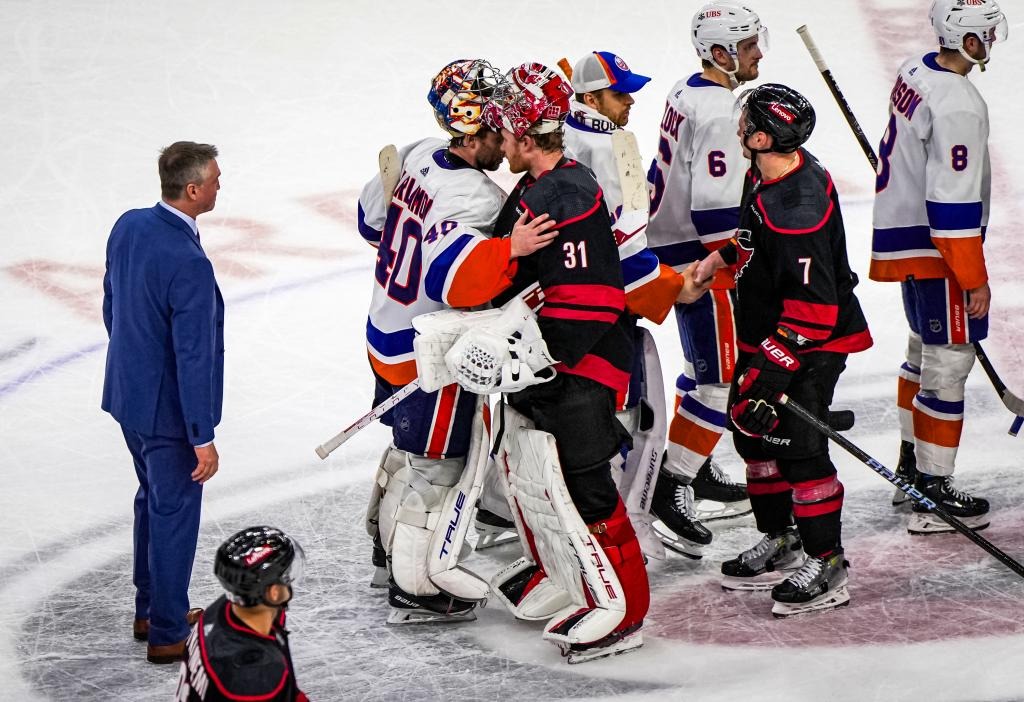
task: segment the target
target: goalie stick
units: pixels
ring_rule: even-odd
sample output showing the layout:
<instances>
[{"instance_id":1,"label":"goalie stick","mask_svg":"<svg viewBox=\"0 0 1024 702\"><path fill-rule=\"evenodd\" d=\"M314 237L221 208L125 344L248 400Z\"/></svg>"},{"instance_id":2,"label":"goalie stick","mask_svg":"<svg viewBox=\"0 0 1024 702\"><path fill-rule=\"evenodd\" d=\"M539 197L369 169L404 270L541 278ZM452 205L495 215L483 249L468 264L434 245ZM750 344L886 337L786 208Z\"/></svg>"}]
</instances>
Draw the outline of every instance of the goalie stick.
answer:
<instances>
[{"instance_id":1,"label":"goalie stick","mask_svg":"<svg viewBox=\"0 0 1024 702\"><path fill-rule=\"evenodd\" d=\"M803 25L796 30L801 37L811 57L831 91L839 108L857 139L866 157L877 173L878 167L878 160L850 106L842 94L821 53L809 32L807 26ZM972 343L977 357L993 386L1006 408L1016 416L1008 432L1012 436L1016 436L1024 422L1024 399L1010 392L999 376L978 340Z\"/></svg>"},{"instance_id":2,"label":"goalie stick","mask_svg":"<svg viewBox=\"0 0 1024 702\"><path fill-rule=\"evenodd\" d=\"M777 400L804 421L842 447L848 452L907 495L911 499L927 508L935 515L962 534L1018 575L1024 578L1024 565L1012 558L989 541L921 493L913 484L898 477L889 469L783 393Z\"/></svg>"},{"instance_id":3,"label":"goalie stick","mask_svg":"<svg viewBox=\"0 0 1024 702\"><path fill-rule=\"evenodd\" d=\"M378 159L379 171L384 194L385 210L389 209L397 186L401 170L401 166L397 149L394 144L388 144L379 151Z\"/></svg>"},{"instance_id":4,"label":"goalie stick","mask_svg":"<svg viewBox=\"0 0 1024 702\"><path fill-rule=\"evenodd\" d=\"M636 138L632 132L622 129L618 129L613 132L611 137L614 157L616 165L623 198L622 211L647 211L649 206L649 198L647 192L645 175Z\"/></svg>"}]
</instances>

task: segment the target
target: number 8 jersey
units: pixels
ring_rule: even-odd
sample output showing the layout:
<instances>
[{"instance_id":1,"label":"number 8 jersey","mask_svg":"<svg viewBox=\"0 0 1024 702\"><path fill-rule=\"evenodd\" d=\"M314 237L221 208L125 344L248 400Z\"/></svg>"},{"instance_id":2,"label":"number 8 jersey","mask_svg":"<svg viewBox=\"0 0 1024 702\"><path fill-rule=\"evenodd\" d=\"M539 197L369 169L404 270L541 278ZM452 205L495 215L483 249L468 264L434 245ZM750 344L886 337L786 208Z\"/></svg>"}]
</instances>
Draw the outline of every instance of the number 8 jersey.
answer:
<instances>
[{"instance_id":1,"label":"number 8 jersey","mask_svg":"<svg viewBox=\"0 0 1024 702\"><path fill-rule=\"evenodd\" d=\"M869 275L875 281L902 281L911 276L918 279L953 278L963 290L972 290L988 282L981 240L988 220L991 180L988 146L989 124L987 106L976 88L966 77L941 67L936 61L936 52L903 63L890 96L890 120L880 145L873 220L872 258Z\"/></svg>"},{"instance_id":2,"label":"number 8 jersey","mask_svg":"<svg viewBox=\"0 0 1024 702\"><path fill-rule=\"evenodd\" d=\"M488 239L506 196L503 190L481 171L449 152L443 139L425 139L402 148L399 153L402 169L390 207L386 204L379 174L364 187L359 199L359 230L364 239L378 248L374 288L366 329L368 353L374 370L392 385L405 385L417 377L413 347L413 317L451 307L469 307L485 303L511 284L516 264L510 263L511 243L509 239Z\"/></svg>"}]
</instances>

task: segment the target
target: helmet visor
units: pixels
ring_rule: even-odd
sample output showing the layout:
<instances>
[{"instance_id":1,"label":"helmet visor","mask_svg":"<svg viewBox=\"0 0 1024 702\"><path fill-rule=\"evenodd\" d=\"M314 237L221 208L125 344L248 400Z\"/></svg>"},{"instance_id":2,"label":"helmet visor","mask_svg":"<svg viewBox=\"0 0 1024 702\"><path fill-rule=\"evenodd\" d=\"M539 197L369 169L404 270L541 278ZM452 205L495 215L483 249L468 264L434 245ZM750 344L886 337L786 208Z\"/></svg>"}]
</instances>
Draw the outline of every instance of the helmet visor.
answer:
<instances>
[{"instance_id":1,"label":"helmet visor","mask_svg":"<svg viewBox=\"0 0 1024 702\"><path fill-rule=\"evenodd\" d=\"M291 563L287 569L281 576L279 583L287 585L292 585L301 579L305 572L306 560L303 548L298 542L293 540L293 544L295 553Z\"/></svg>"}]
</instances>

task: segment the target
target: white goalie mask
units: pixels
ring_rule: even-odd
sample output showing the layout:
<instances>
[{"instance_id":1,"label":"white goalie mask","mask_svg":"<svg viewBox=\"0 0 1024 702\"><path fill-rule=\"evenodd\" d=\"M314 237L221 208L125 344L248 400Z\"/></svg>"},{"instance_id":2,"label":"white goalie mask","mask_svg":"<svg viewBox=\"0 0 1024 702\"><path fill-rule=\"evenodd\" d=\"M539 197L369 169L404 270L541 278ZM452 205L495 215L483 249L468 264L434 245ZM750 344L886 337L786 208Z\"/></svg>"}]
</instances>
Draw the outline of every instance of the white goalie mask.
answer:
<instances>
[{"instance_id":1,"label":"white goalie mask","mask_svg":"<svg viewBox=\"0 0 1024 702\"><path fill-rule=\"evenodd\" d=\"M759 37L758 43L763 52L768 49L768 29L762 25L758 14L748 7L732 0L722 0L707 4L700 8L692 19L691 30L691 39L699 57L714 64L712 47L716 45L723 47L733 58L737 59L737 45L745 39L755 36Z\"/></svg>"},{"instance_id":2,"label":"white goalie mask","mask_svg":"<svg viewBox=\"0 0 1024 702\"><path fill-rule=\"evenodd\" d=\"M1005 41L1008 35L1008 25L1004 14L994 0L935 0L932 5L929 16L941 48L957 50L966 59L984 68L990 57L992 47L995 43ZM963 47L964 38L971 33L985 44L985 56L981 59L976 59L967 54Z\"/></svg>"}]
</instances>

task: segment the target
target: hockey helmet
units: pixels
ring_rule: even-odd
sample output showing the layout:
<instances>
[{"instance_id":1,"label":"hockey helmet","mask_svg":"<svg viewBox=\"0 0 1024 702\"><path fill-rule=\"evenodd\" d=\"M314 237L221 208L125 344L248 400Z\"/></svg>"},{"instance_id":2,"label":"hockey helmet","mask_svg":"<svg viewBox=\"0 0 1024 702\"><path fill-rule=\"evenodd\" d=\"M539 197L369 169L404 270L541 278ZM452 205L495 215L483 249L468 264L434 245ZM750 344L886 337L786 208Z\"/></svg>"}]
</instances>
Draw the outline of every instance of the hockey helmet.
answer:
<instances>
[{"instance_id":1,"label":"hockey helmet","mask_svg":"<svg viewBox=\"0 0 1024 702\"><path fill-rule=\"evenodd\" d=\"M269 526L254 526L242 530L233 535L218 548L215 560L214 573L226 591L229 599L237 605L248 607L260 604L276 606L265 600L267 588L275 584L290 585L300 578L304 569L305 559L304 552L299 543L280 530Z\"/></svg>"},{"instance_id":2,"label":"hockey helmet","mask_svg":"<svg viewBox=\"0 0 1024 702\"><path fill-rule=\"evenodd\" d=\"M557 72L540 63L533 62L523 64L509 71L485 108L485 121L493 130L508 129L518 138L527 133L540 134L553 132L561 128L570 108L570 98L573 92L571 85Z\"/></svg>"},{"instance_id":3,"label":"hockey helmet","mask_svg":"<svg viewBox=\"0 0 1024 702\"><path fill-rule=\"evenodd\" d=\"M767 150L782 153L791 153L808 140L814 128L816 120L815 111L807 99L795 90L784 85L768 83L749 91L744 106L746 117L745 139L758 131L763 131L773 137L773 146Z\"/></svg>"},{"instance_id":4,"label":"hockey helmet","mask_svg":"<svg viewBox=\"0 0 1024 702\"><path fill-rule=\"evenodd\" d=\"M692 18L691 31L691 39L699 57L703 60L715 63L711 48L716 45L723 47L735 60L737 56L737 45L745 39L755 36L759 37L759 45L762 50L767 50L769 41L767 28L762 25L758 14L748 7L732 0L722 0L703 5Z\"/></svg>"},{"instance_id":5,"label":"hockey helmet","mask_svg":"<svg viewBox=\"0 0 1024 702\"><path fill-rule=\"evenodd\" d=\"M994 0L935 0L931 7L929 16L941 48L957 50L972 63L986 64L989 58L993 43L1005 41L1008 35L1008 25L1004 14ZM963 40L969 34L976 35L986 48L986 54L983 59L977 60L967 55L963 48Z\"/></svg>"},{"instance_id":6,"label":"hockey helmet","mask_svg":"<svg viewBox=\"0 0 1024 702\"><path fill-rule=\"evenodd\" d=\"M484 59L459 59L445 66L433 79L427 97L439 125L453 137L475 134L483 125L481 117L484 106L501 78L501 74Z\"/></svg>"}]
</instances>

